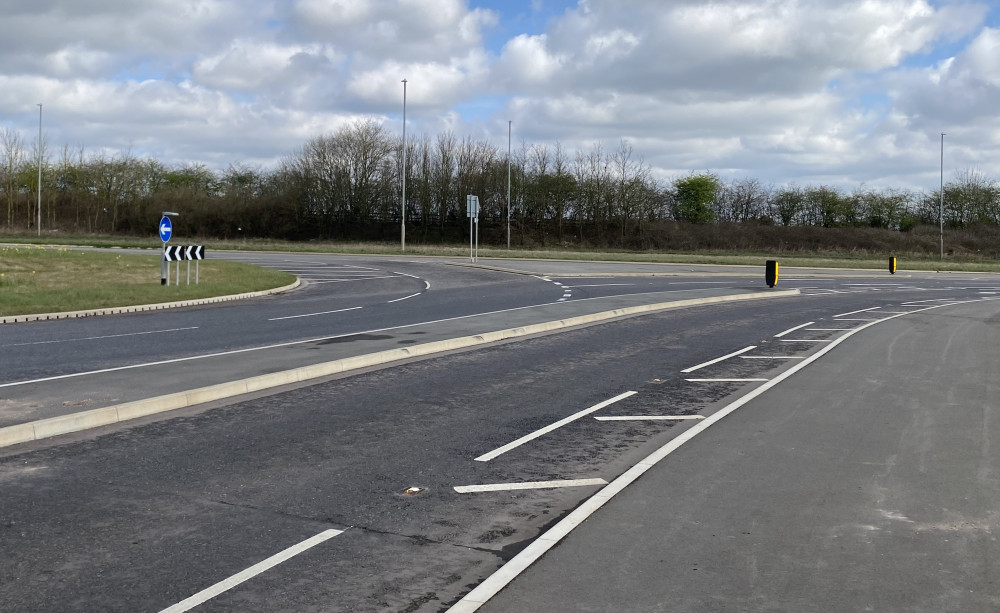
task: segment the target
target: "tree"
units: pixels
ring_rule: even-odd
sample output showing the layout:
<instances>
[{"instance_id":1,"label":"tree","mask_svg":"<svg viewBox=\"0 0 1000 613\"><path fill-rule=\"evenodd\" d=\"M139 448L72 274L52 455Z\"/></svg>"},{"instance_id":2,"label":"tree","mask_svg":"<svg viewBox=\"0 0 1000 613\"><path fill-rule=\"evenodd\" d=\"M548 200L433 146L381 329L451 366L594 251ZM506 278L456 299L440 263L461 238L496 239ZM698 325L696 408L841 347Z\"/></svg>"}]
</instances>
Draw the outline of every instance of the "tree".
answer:
<instances>
[{"instance_id":1,"label":"tree","mask_svg":"<svg viewBox=\"0 0 1000 613\"><path fill-rule=\"evenodd\" d=\"M689 176L675 180L676 218L680 221L702 224L713 223L715 216L713 206L719 186L719 178L712 174L694 174Z\"/></svg>"}]
</instances>

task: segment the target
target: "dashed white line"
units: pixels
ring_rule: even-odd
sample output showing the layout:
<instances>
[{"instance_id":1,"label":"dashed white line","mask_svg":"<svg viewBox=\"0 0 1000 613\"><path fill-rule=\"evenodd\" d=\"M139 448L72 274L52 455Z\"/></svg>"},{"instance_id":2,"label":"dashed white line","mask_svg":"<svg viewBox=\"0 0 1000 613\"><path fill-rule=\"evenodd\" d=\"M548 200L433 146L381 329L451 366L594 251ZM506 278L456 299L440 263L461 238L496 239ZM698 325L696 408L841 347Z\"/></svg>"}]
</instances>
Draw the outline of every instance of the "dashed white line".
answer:
<instances>
[{"instance_id":1,"label":"dashed white line","mask_svg":"<svg viewBox=\"0 0 1000 613\"><path fill-rule=\"evenodd\" d=\"M680 371L682 373L689 373L739 355L743 354L756 348L756 346L750 346L745 348L709 361L696 365Z\"/></svg>"},{"instance_id":2,"label":"dashed white line","mask_svg":"<svg viewBox=\"0 0 1000 613\"><path fill-rule=\"evenodd\" d=\"M790 333L806 327L815 324L814 320L786 330L780 333L774 335L775 338L780 338Z\"/></svg>"},{"instance_id":3,"label":"dashed white line","mask_svg":"<svg viewBox=\"0 0 1000 613\"><path fill-rule=\"evenodd\" d=\"M781 339L780 343L781 342L796 343L824 343L831 342L831 339Z\"/></svg>"},{"instance_id":4,"label":"dashed white line","mask_svg":"<svg viewBox=\"0 0 1000 613\"><path fill-rule=\"evenodd\" d=\"M160 612L161 613L183 613L278 565L285 561L342 533L344 531L331 529L323 532L266 559L229 578L210 587Z\"/></svg>"},{"instance_id":5,"label":"dashed white line","mask_svg":"<svg viewBox=\"0 0 1000 613\"><path fill-rule=\"evenodd\" d=\"M636 391L629 391L604 401L584 410L578 412L543 428L529 434L488 453L475 458L475 461L485 462L493 459L507 452L557 429L594 412L636 394Z\"/></svg>"},{"instance_id":6,"label":"dashed white line","mask_svg":"<svg viewBox=\"0 0 1000 613\"><path fill-rule=\"evenodd\" d=\"M344 312L361 309L364 308L359 306L343 309L298 315L282 317L268 319L268 321L278 321L292 319L309 317Z\"/></svg>"},{"instance_id":7,"label":"dashed white line","mask_svg":"<svg viewBox=\"0 0 1000 613\"><path fill-rule=\"evenodd\" d=\"M607 484L606 480L598 478L593 479L561 480L531 482L487 484L481 485L455 486L453 489L458 493L473 493L538 489L545 489L571 487L596 486L601 486Z\"/></svg>"}]
</instances>

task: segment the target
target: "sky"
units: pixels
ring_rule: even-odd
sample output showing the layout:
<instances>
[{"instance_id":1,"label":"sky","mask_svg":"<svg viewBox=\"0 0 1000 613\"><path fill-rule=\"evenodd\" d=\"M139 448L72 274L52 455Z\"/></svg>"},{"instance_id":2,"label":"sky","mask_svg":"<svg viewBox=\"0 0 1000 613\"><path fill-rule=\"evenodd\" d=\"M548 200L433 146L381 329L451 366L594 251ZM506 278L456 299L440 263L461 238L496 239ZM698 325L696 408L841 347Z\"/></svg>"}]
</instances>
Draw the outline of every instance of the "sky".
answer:
<instances>
[{"instance_id":1,"label":"sky","mask_svg":"<svg viewBox=\"0 0 1000 613\"><path fill-rule=\"evenodd\" d=\"M505 152L510 124L514 148L559 144L571 153L600 145L611 151L624 141L664 181L694 172L713 172L726 179L753 178L773 184L937 190L943 132L945 181L970 168L1000 180L1000 1L901 0L0 0L0 126L36 141L41 103L43 138L53 159L64 147L111 155L126 151L172 164L200 163L219 170L236 163L271 169L311 138L330 133L359 118L373 118L398 135L402 128L405 77L407 136L446 132L488 140Z\"/></svg>"}]
</instances>

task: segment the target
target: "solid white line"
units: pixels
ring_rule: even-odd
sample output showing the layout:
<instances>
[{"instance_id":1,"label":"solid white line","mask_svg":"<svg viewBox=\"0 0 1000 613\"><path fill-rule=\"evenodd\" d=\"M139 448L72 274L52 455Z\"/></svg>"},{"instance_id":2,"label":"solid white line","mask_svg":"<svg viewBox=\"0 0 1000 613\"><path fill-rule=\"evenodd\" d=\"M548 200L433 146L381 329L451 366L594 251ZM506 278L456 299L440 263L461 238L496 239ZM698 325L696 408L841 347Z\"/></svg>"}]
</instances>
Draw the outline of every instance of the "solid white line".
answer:
<instances>
[{"instance_id":1,"label":"solid white line","mask_svg":"<svg viewBox=\"0 0 1000 613\"><path fill-rule=\"evenodd\" d=\"M797 342L805 342L822 343L831 342L831 339L781 339L780 343L781 342L788 342L792 343Z\"/></svg>"},{"instance_id":2,"label":"solid white line","mask_svg":"<svg viewBox=\"0 0 1000 613\"><path fill-rule=\"evenodd\" d=\"M779 359L783 360L798 359L804 359L805 356L776 356L741 356L741 359Z\"/></svg>"},{"instance_id":3,"label":"solid white line","mask_svg":"<svg viewBox=\"0 0 1000 613\"><path fill-rule=\"evenodd\" d=\"M476 461L487 462L509 451L578 419L619 401L636 394L636 391L628 391L584 410L576 413L532 433L520 438L497 449L474 459Z\"/></svg>"},{"instance_id":4,"label":"solid white line","mask_svg":"<svg viewBox=\"0 0 1000 613\"><path fill-rule=\"evenodd\" d=\"M295 556L344 532L343 531L330 529L323 532L266 559L261 562L176 604L161 611L160 613L183 613L213 598Z\"/></svg>"},{"instance_id":5,"label":"solid white line","mask_svg":"<svg viewBox=\"0 0 1000 613\"><path fill-rule=\"evenodd\" d=\"M655 420L698 420L705 419L705 416L699 415L682 415L677 416L595 416L594 419L600 421L632 421Z\"/></svg>"},{"instance_id":6,"label":"solid white line","mask_svg":"<svg viewBox=\"0 0 1000 613\"><path fill-rule=\"evenodd\" d=\"M881 322L903 316L898 315L882 320L878 320L852 330L799 363L780 374L770 381L756 388L690 428L638 463L584 502L568 515L534 541L449 609L446 613L473 613L505 587L604 505L645 473L682 446L719 421L819 359L855 333ZM922 310L936 309L946 305L935 305Z\"/></svg>"},{"instance_id":7,"label":"solid white line","mask_svg":"<svg viewBox=\"0 0 1000 613\"><path fill-rule=\"evenodd\" d=\"M809 328L805 330L808 331L848 331L852 329L850 328L846 329L842 328Z\"/></svg>"},{"instance_id":8,"label":"solid white line","mask_svg":"<svg viewBox=\"0 0 1000 613\"><path fill-rule=\"evenodd\" d=\"M561 480L533 482L491 484L462 486L455 486L453 489L458 493L473 493L538 489L591 486L605 485L608 483L603 479L598 478L594 479Z\"/></svg>"},{"instance_id":9,"label":"solid white line","mask_svg":"<svg viewBox=\"0 0 1000 613\"><path fill-rule=\"evenodd\" d=\"M392 274L404 276L422 281L423 279L414 275L399 272L391 271L389 271L394 273Z\"/></svg>"},{"instance_id":10,"label":"solid white line","mask_svg":"<svg viewBox=\"0 0 1000 613\"><path fill-rule=\"evenodd\" d=\"M756 346L750 346L743 349L697 365L680 371L682 373L689 373L725 360L730 358L752 350L756 348Z\"/></svg>"},{"instance_id":11,"label":"solid white line","mask_svg":"<svg viewBox=\"0 0 1000 613\"><path fill-rule=\"evenodd\" d=\"M180 328L121 334L67 339L10 344L1 346L11 347L26 346L72 342L95 340L154 334L193 330L200 329L197 327Z\"/></svg>"},{"instance_id":12,"label":"solid white line","mask_svg":"<svg viewBox=\"0 0 1000 613\"><path fill-rule=\"evenodd\" d=\"M321 315L337 313L361 309L364 308L359 306L343 309L298 315L267 319L267 321L276 321L292 319L309 317Z\"/></svg>"},{"instance_id":13,"label":"solid white line","mask_svg":"<svg viewBox=\"0 0 1000 613\"><path fill-rule=\"evenodd\" d=\"M858 313L876 310L880 309L882 307L873 307L871 308L863 309L850 312L832 316L832 317L837 318Z\"/></svg>"},{"instance_id":14,"label":"solid white line","mask_svg":"<svg viewBox=\"0 0 1000 613\"><path fill-rule=\"evenodd\" d=\"M421 293L419 292L414 294L397 299L387 301L387 303L393 303L401 301L421 295Z\"/></svg>"},{"instance_id":15,"label":"solid white line","mask_svg":"<svg viewBox=\"0 0 1000 613\"><path fill-rule=\"evenodd\" d=\"M806 327L815 323L814 320L786 330L780 333L774 335L775 338L779 338L784 336L790 333Z\"/></svg>"},{"instance_id":16,"label":"solid white line","mask_svg":"<svg viewBox=\"0 0 1000 613\"><path fill-rule=\"evenodd\" d=\"M879 321L881 320L869 318L843 318L841 319L836 320L839 321L859 321L864 322Z\"/></svg>"},{"instance_id":17,"label":"solid white line","mask_svg":"<svg viewBox=\"0 0 1000 613\"><path fill-rule=\"evenodd\" d=\"M690 378L684 380L690 382L758 382L769 381L765 378Z\"/></svg>"}]
</instances>

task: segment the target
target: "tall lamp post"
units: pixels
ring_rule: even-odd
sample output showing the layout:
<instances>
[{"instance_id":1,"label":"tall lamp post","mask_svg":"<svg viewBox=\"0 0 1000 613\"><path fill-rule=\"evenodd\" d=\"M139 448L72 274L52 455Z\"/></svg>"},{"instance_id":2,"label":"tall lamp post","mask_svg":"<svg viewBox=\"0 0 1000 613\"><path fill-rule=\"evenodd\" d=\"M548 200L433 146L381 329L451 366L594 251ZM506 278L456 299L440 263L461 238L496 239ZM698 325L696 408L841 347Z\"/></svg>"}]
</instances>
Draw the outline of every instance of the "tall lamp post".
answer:
<instances>
[{"instance_id":1,"label":"tall lamp post","mask_svg":"<svg viewBox=\"0 0 1000 613\"><path fill-rule=\"evenodd\" d=\"M42 104L38 102L39 112L39 126L38 149L38 191L37 214L37 231L39 238L41 235L41 220L42 184L41 185L42 174Z\"/></svg>"},{"instance_id":2,"label":"tall lamp post","mask_svg":"<svg viewBox=\"0 0 1000 613\"><path fill-rule=\"evenodd\" d=\"M943 260L944 252L943 221L943 202L944 198L943 185L943 167L944 141L945 133L941 133L940 175L939 202L940 243L940 259Z\"/></svg>"},{"instance_id":3,"label":"tall lamp post","mask_svg":"<svg viewBox=\"0 0 1000 613\"><path fill-rule=\"evenodd\" d=\"M407 81L404 77L402 81L403 87L403 120L402 143L402 189L401 212L401 251L405 253L405 226L406 204L406 176L407 172L406 161L406 91Z\"/></svg>"},{"instance_id":4,"label":"tall lamp post","mask_svg":"<svg viewBox=\"0 0 1000 613\"><path fill-rule=\"evenodd\" d=\"M511 246L511 235L510 231L511 211L511 131L512 121L508 120L508 141L507 168L508 172L507 183L507 249L509 250Z\"/></svg>"}]
</instances>

